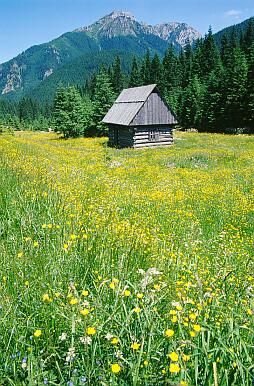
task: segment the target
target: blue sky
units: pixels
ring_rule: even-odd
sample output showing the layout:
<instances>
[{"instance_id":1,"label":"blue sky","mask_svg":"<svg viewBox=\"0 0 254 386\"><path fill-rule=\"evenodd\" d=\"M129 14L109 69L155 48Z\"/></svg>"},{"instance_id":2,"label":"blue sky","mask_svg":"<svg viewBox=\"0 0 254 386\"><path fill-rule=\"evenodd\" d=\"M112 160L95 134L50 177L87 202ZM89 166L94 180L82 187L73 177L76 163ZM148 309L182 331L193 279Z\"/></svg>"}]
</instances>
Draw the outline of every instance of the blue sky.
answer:
<instances>
[{"instance_id":1,"label":"blue sky","mask_svg":"<svg viewBox=\"0 0 254 386\"><path fill-rule=\"evenodd\" d=\"M212 0L208 1L194 0L100 0L0 0L0 63L8 60L33 45L46 42L66 32L82 26L88 25L114 10L130 11L136 16L137 20L146 22L152 24L169 21L176 21L185 22L197 29L204 34L208 29L210 24L215 32L225 27L239 22L254 15L254 0Z\"/></svg>"}]
</instances>

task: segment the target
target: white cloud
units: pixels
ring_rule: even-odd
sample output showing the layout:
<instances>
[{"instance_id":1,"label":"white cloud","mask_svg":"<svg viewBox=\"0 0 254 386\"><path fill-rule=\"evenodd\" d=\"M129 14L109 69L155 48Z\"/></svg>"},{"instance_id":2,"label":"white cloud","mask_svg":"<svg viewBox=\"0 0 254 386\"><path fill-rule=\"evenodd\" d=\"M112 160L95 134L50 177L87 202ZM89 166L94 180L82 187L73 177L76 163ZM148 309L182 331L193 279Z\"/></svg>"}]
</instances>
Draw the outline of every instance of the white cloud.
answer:
<instances>
[{"instance_id":1,"label":"white cloud","mask_svg":"<svg viewBox=\"0 0 254 386\"><path fill-rule=\"evenodd\" d=\"M242 16L243 12L240 10L239 10L232 9L224 13L224 16L228 18L229 18L229 17L238 19Z\"/></svg>"}]
</instances>

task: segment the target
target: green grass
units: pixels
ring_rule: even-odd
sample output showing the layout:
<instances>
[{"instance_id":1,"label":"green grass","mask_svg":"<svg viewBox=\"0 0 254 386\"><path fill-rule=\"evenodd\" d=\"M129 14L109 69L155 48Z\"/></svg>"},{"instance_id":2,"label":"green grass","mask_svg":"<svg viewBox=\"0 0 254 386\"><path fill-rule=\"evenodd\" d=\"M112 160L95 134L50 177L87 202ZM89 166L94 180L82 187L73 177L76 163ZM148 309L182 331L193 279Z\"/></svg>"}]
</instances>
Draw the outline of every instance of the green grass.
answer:
<instances>
[{"instance_id":1,"label":"green grass","mask_svg":"<svg viewBox=\"0 0 254 386\"><path fill-rule=\"evenodd\" d=\"M140 150L128 149L118 150L105 147L106 139L57 140L53 134L29 133L16 133L14 137L3 133L0 137L0 261L1 265L0 294L0 385L180 385L252 385L254 381L253 372L253 210L254 142L253 137L199 134L194 133L176 134L177 139L172 147ZM118 374L112 371L112 364L120 365ZM38 338L33 334L40 330ZM88 326L96 330L87 331Z\"/></svg>"}]
</instances>

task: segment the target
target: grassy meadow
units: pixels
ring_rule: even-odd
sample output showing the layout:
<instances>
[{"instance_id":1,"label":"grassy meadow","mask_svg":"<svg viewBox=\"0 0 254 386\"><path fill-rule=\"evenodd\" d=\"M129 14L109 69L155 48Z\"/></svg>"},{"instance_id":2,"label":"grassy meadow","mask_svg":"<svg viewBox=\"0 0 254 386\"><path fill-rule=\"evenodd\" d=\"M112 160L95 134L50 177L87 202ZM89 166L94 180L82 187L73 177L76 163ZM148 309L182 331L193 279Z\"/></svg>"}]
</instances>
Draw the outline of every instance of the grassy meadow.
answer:
<instances>
[{"instance_id":1,"label":"grassy meadow","mask_svg":"<svg viewBox=\"0 0 254 386\"><path fill-rule=\"evenodd\" d=\"M127 385L250 386L254 384L253 265L254 214L254 137L190 133L175 133L175 144L168 148L146 149L111 149L106 146L107 138L93 139L60 140L55 134L18 132L14 135L2 134L0 138L0 386L47 385Z\"/></svg>"}]
</instances>

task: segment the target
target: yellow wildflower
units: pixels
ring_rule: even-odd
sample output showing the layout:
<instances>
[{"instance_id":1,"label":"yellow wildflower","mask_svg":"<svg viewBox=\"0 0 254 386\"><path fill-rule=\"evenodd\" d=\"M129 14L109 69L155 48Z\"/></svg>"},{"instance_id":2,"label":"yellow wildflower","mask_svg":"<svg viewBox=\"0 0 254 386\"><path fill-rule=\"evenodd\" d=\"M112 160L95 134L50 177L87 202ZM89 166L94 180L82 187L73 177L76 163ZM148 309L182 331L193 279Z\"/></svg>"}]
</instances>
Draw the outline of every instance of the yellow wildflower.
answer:
<instances>
[{"instance_id":1,"label":"yellow wildflower","mask_svg":"<svg viewBox=\"0 0 254 386\"><path fill-rule=\"evenodd\" d=\"M172 337L174 334L174 330L170 329L168 329L165 331L165 335L168 337Z\"/></svg>"},{"instance_id":2,"label":"yellow wildflower","mask_svg":"<svg viewBox=\"0 0 254 386\"><path fill-rule=\"evenodd\" d=\"M144 293L137 293L137 295L136 295L138 299L142 299L144 295L142 294Z\"/></svg>"},{"instance_id":3,"label":"yellow wildflower","mask_svg":"<svg viewBox=\"0 0 254 386\"><path fill-rule=\"evenodd\" d=\"M112 372L117 374L118 373L121 371L121 368L119 364L116 363L111 365L111 370Z\"/></svg>"},{"instance_id":4,"label":"yellow wildflower","mask_svg":"<svg viewBox=\"0 0 254 386\"><path fill-rule=\"evenodd\" d=\"M86 329L86 333L89 335L94 335L96 333L96 329L93 327L89 327Z\"/></svg>"},{"instance_id":5,"label":"yellow wildflower","mask_svg":"<svg viewBox=\"0 0 254 386\"><path fill-rule=\"evenodd\" d=\"M141 312L141 309L138 307L136 307L133 309L134 313L138 313L137 314Z\"/></svg>"},{"instance_id":6,"label":"yellow wildflower","mask_svg":"<svg viewBox=\"0 0 254 386\"><path fill-rule=\"evenodd\" d=\"M132 293L128 290L125 290L123 293L123 294L125 297L129 297L131 294Z\"/></svg>"},{"instance_id":7,"label":"yellow wildflower","mask_svg":"<svg viewBox=\"0 0 254 386\"><path fill-rule=\"evenodd\" d=\"M86 316L90 313L89 309L85 308L83 309L81 309L80 312L81 315Z\"/></svg>"},{"instance_id":8,"label":"yellow wildflower","mask_svg":"<svg viewBox=\"0 0 254 386\"><path fill-rule=\"evenodd\" d=\"M175 352L170 352L172 353L168 354L168 356L172 361L177 362L179 358L178 354Z\"/></svg>"},{"instance_id":9,"label":"yellow wildflower","mask_svg":"<svg viewBox=\"0 0 254 386\"><path fill-rule=\"evenodd\" d=\"M76 305L78 303L78 299L76 298L71 298L69 302L70 305Z\"/></svg>"},{"instance_id":10,"label":"yellow wildflower","mask_svg":"<svg viewBox=\"0 0 254 386\"><path fill-rule=\"evenodd\" d=\"M182 356L183 361L185 361L185 362L190 360L190 355L184 354Z\"/></svg>"},{"instance_id":11,"label":"yellow wildflower","mask_svg":"<svg viewBox=\"0 0 254 386\"><path fill-rule=\"evenodd\" d=\"M87 290L83 290L82 293L83 296L86 297L90 294L89 293Z\"/></svg>"},{"instance_id":12,"label":"yellow wildflower","mask_svg":"<svg viewBox=\"0 0 254 386\"><path fill-rule=\"evenodd\" d=\"M180 367L179 364L175 363L171 363L169 367L169 371L172 373L178 373L180 371Z\"/></svg>"},{"instance_id":13,"label":"yellow wildflower","mask_svg":"<svg viewBox=\"0 0 254 386\"><path fill-rule=\"evenodd\" d=\"M35 330L34 335L34 337L38 338L42 335L42 331L40 329L36 329L38 330Z\"/></svg>"},{"instance_id":14,"label":"yellow wildflower","mask_svg":"<svg viewBox=\"0 0 254 386\"><path fill-rule=\"evenodd\" d=\"M134 350L138 350L140 346L140 344L136 342L134 342L131 344L131 348Z\"/></svg>"},{"instance_id":15,"label":"yellow wildflower","mask_svg":"<svg viewBox=\"0 0 254 386\"><path fill-rule=\"evenodd\" d=\"M195 313L191 313L190 312L189 317L191 320L195 320L197 317Z\"/></svg>"},{"instance_id":16,"label":"yellow wildflower","mask_svg":"<svg viewBox=\"0 0 254 386\"><path fill-rule=\"evenodd\" d=\"M117 345L119 343L119 339L115 337L111 339L111 343L114 345Z\"/></svg>"},{"instance_id":17,"label":"yellow wildflower","mask_svg":"<svg viewBox=\"0 0 254 386\"><path fill-rule=\"evenodd\" d=\"M196 324L193 326L194 331L196 332L200 332L201 328L200 325Z\"/></svg>"},{"instance_id":18,"label":"yellow wildflower","mask_svg":"<svg viewBox=\"0 0 254 386\"><path fill-rule=\"evenodd\" d=\"M48 294L49 293L45 293L44 295L43 293L42 299L44 302L48 302L48 303L52 302L52 300Z\"/></svg>"}]
</instances>

